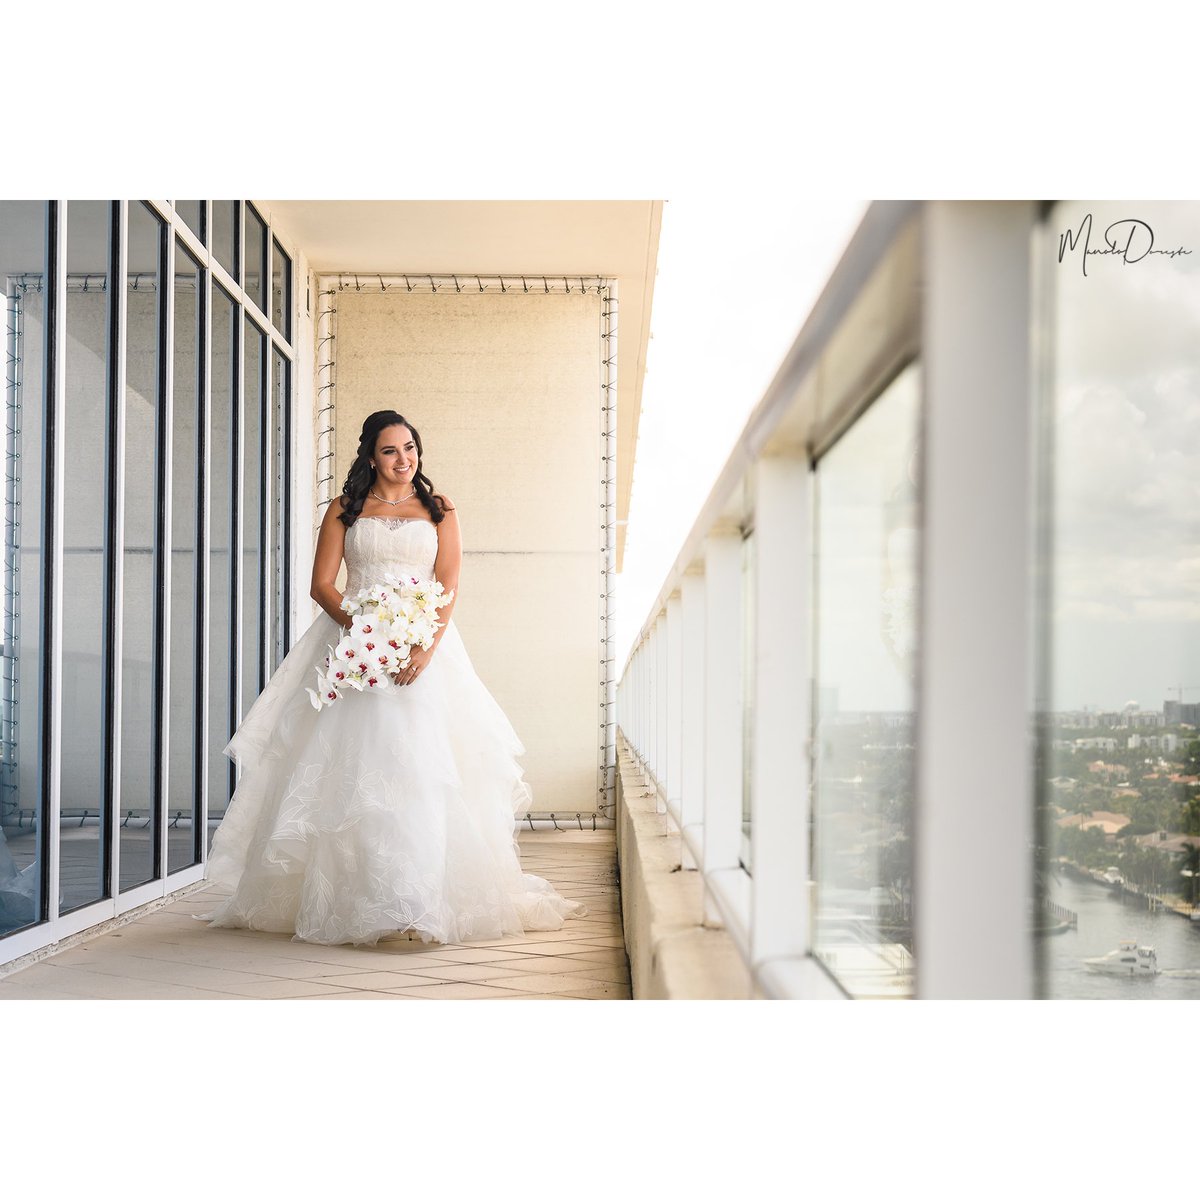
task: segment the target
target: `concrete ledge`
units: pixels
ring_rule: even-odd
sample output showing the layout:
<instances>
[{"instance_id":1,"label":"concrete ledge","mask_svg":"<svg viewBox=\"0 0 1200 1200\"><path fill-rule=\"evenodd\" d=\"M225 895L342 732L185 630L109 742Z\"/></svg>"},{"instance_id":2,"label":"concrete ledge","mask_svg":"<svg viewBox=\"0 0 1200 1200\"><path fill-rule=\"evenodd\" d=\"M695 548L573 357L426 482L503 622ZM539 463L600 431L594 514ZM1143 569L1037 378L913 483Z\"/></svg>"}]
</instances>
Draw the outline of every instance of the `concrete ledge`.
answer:
<instances>
[{"instance_id":1,"label":"concrete ledge","mask_svg":"<svg viewBox=\"0 0 1200 1200\"><path fill-rule=\"evenodd\" d=\"M724 929L704 926L704 881L699 871L681 869L682 841L665 812L659 813L653 784L643 775L623 737L618 734L616 794L616 833L623 929L629 958L633 999L763 999L733 940Z\"/></svg>"}]
</instances>

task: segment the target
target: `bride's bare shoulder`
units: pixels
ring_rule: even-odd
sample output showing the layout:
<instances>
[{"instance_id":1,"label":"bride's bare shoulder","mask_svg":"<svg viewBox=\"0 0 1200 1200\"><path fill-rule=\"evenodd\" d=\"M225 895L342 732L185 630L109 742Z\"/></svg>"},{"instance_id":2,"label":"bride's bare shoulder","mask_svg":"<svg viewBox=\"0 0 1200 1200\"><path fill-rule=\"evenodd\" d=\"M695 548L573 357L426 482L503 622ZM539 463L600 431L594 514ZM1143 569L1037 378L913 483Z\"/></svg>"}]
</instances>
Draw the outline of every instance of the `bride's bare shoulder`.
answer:
<instances>
[{"instance_id":1,"label":"bride's bare shoulder","mask_svg":"<svg viewBox=\"0 0 1200 1200\"><path fill-rule=\"evenodd\" d=\"M321 524L323 528L330 528L345 529L345 524L340 519L341 515L345 510L342 495L333 497L327 508Z\"/></svg>"}]
</instances>

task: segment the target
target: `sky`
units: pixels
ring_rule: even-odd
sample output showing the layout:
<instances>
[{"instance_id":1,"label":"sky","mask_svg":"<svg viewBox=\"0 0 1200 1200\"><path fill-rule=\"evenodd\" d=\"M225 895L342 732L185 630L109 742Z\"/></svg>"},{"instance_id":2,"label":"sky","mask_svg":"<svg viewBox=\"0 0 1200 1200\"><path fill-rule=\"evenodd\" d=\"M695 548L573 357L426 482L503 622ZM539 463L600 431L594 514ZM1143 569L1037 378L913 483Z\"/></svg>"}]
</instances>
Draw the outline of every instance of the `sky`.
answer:
<instances>
[{"instance_id":1,"label":"sky","mask_svg":"<svg viewBox=\"0 0 1200 1200\"><path fill-rule=\"evenodd\" d=\"M759 403L866 210L867 202L853 197L806 195L795 187L751 195L713 191L667 198L664 207L649 342L623 566L617 585L617 663L621 667L699 512L755 406Z\"/></svg>"},{"instance_id":2,"label":"sky","mask_svg":"<svg viewBox=\"0 0 1200 1200\"><path fill-rule=\"evenodd\" d=\"M1116 711L1131 699L1144 708L1160 709L1166 698L1200 701L1200 472L1200 203L1104 202L1061 204L1052 215L1054 229L1076 229L1089 212L1093 215L1093 244L1103 246L1102 230L1112 222L1133 216L1151 226L1157 247L1193 246L1193 255L1128 262L1112 257L1092 257L1086 277L1076 265L1053 270L1059 298L1053 314L1055 363L1053 557L1054 568L1052 709L1093 707Z\"/></svg>"}]
</instances>

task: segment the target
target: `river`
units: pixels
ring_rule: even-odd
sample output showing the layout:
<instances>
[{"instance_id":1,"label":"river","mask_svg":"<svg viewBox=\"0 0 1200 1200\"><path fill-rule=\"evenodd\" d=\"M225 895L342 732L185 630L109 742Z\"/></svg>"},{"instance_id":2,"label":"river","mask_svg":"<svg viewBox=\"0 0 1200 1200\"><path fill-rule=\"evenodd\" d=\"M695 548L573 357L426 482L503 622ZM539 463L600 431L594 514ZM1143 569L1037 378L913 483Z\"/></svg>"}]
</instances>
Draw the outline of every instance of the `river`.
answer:
<instances>
[{"instance_id":1,"label":"river","mask_svg":"<svg viewBox=\"0 0 1200 1200\"><path fill-rule=\"evenodd\" d=\"M1200 922L1194 923L1170 911L1148 911L1144 897L1125 897L1093 882L1065 875L1052 879L1048 898L1078 914L1078 929L1040 939L1047 974L1045 994L1054 999L1143 999L1179 1000L1200 998ZM1127 937L1156 949L1160 975L1141 979L1104 976L1088 971L1081 959L1105 955Z\"/></svg>"}]
</instances>

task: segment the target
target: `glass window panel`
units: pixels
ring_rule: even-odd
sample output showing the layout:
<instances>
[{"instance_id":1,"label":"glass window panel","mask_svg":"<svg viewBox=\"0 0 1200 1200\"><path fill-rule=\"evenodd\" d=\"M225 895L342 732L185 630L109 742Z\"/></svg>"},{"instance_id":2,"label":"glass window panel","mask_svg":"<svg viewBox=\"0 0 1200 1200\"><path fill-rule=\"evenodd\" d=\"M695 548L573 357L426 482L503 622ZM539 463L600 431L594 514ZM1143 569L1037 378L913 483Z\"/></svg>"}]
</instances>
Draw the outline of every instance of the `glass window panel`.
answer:
<instances>
[{"instance_id":1,"label":"glass window panel","mask_svg":"<svg viewBox=\"0 0 1200 1200\"><path fill-rule=\"evenodd\" d=\"M223 752L232 734L234 671L237 653L235 640L236 618L232 549L234 542L234 498L237 493L234 416L237 351L237 305L220 287L214 286L212 321L210 480L209 596L210 612L208 659L208 710L209 714L208 779L209 839L226 810L233 786L233 763Z\"/></svg>"},{"instance_id":2,"label":"glass window panel","mask_svg":"<svg viewBox=\"0 0 1200 1200\"><path fill-rule=\"evenodd\" d=\"M812 859L815 882L812 941L817 956L853 997L909 997L913 990L911 901L914 746L915 581L917 568L919 383L914 364L906 368L823 457L817 467L817 560L816 569L817 687Z\"/></svg>"},{"instance_id":3,"label":"glass window panel","mask_svg":"<svg viewBox=\"0 0 1200 1200\"><path fill-rule=\"evenodd\" d=\"M242 596L240 721L259 694L264 683L261 664L265 619L261 582L263 541L262 537L264 474L263 468L264 440L263 418L265 378L265 337L248 315L244 320L244 338L242 438L243 484L240 492L242 549L239 572Z\"/></svg>"},{"instance_id":4,"label":"glass window panel","mask_svg":"<svg viewBox=\"0 0 1200 1200\"><path fill-rule=\"evenodd\" d=\"M196 699L200 624L198 619L200 587L199 566L199 455L201 419L203 276L200 266L177 240L174 285L173 388L171 438L170 599L169 747L167 812L168 822L168 872L176 871L197 862L200 805L195 752L199 714Z\"/></svg>"},{"instance_id":5,"label":"glass window panel","mask_svg":"<svg viewBox=\"0 0 1200 1200\"><path fill-rule=\"evenodd\" d=\"M292 262L289 256L284 252L277 239L272 238L272 323L287 341L291 342L291 316Z\"/></svg>"},{"instance_id":6,"label":"glass window panel","mask_svg":"<svg viewBox=\"0 0 1200 1200\"><path fill-rule=\"evenodd\" d=\"M218 262L236 282L238 278L238 253L239 201L219 201L213 200L212 206L213 235L211 241L211 248Z\"/></svg>"},{"instance_id":7,"label":"glass window panel","mask_svg":"<svg viewBox=\"0 0 1200 1200\"><path fill-rule=\"evenodd\" d=\"M154 546L157 517L157 447L164 309L162 291L162 222L147 205L129 204L127 303L122 586L120 813L120 887L122 891L159 877L162 869L156 864L159 832L156 773L158 747L155 667L156 585L158 562Z\"/></svg>"},{"instance_id":8,"label":"glass window panel","mask_svg":"<svg viewBox=\"0 0 1200 1200\"><path fill-rule=\"evenodd\" d=\"M743 538L742 589L742 626L743 636L742 655L743 711L742 847L742 865L752 873L751 845L755 663L755 570L754 535L752 530Z\"/></svg>"},{"instance_id":9,"label":"glass window panel","mask_svg":"<svg viewBox=\"0 0 1200 1200\"><path fill-rule=\"evenodd\" d=\"M176 211L202 243L205 241L204 215L205 201L192 201L176 200L175 205Z\"/></svg>"},{"instance_id":10,"label":"glass window panel","mask_svg":"<svg viewBox=\"0 0 1200 1200\"><path fill-rule=\"evenodd\" d=\"M277 349L273 349L272 378L272 456L274 467L271 494L270 527L272 540L268 576L272 587L273 637L271 671L275 670L286 654L289 646L288 609L288 546L287 523L288 505L290 414L289 395L290 363Z\"/></svg>"},{"instance_id":11,"label":"glass window panel","mask_svg":"<svg viewBox=\"0 0 1200 1200\"><path fill-rule=\"evenodd\" d=\"M1062 202L1051 209L1043 233L1048 301L1043 513L1046 528L1043 689L1038 705L1039 827L1037 938L1042 995L1073 999L1200 999L1200 924L1190 920L1200 897L1200 452L1200 203ZM1144 984L1110 974L1122 938L1156 951L1135 963ZM1059 241L1069 232L1078 238L1074 248ZM1123 253L1102 253L1112 241ZM1190 254L1143 254L1153 249Z\"/></svg>"},{"instance_id":12,"label":"glass window panel","mask_svg":"<svg viewBox=\"0 0 1200 1200\"><path fill-rule=\"evenodd\" d=\"M0 201L0 279L5 301L5 485L3 495L4 564L3 597L3 655L0 659L0 936L43 920L42 887L46 824L43 817L40 708L44 602L42 596L42 521L45 318L47 290L47 204L39 201Z\"/></svg>"},{"instance_id":13,"label":"glass window panel","mask_svg":"<svg viewBox=\"0 0 1200 1200\"><path fill-rule=\"evenodd\" d=\"M247 295L264 313L268 312L264 288L268 265L268 241L267 226L251 204L247 203L245 207L245 270L244 287Z\"/></svg>"},{"instance_id":14,"label":"glass window panel","mask_svg":"<svg viewBox=\"0 0 1200 1200\"><path fill-rule=\"evenodd\" d=\"M106 864L107 828L104 727L105 565L107 497L105 484L109 331L109 279L111 204L104 201L72 201L67 204L67 281L65 338L65 402L61 424L63 481L61 733L60 910L65 912L107 895Z\"/></svg>"}]
</instances>

